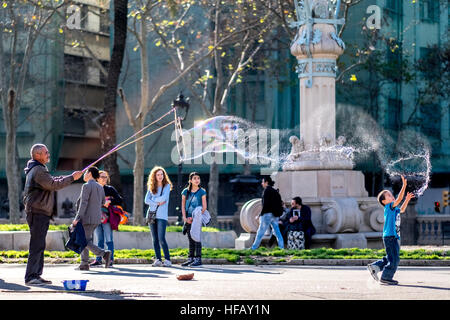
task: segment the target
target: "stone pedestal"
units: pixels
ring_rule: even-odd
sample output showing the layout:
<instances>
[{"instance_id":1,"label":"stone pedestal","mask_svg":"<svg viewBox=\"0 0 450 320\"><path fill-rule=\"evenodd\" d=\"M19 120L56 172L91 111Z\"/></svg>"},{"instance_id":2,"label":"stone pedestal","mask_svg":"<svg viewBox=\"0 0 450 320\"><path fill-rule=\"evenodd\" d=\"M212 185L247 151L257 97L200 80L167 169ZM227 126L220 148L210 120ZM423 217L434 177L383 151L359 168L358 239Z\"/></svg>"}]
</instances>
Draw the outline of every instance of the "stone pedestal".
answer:
<instances>
[{"instance_id":1,"label":"stone pedestal","mask_svg":"<svg viewBox=\"0 0 450 320\"><path fill-rule=\"evenodd\" d=\"M288 171L276 172L271 175L276 184L275 187L279 189L280 193L284 201L290 201L294 196L307 197L367 197L369 193L365 190L364 183L364 175L360 171L342 170L311 170L309 171Z\"/></svg>"},{"instance_id":2,"label":"stone pedestal","mask_svg":"<svg viewBox=\"0 0 450 320\"><path fill-rule=\"evenodd\" d=\"M240 238L235 239L235 249L240 250L246 249L251 247L255 239L256 235L256 233L240 233L242 234L238 237Z\"/></svg>"}]
</instances>

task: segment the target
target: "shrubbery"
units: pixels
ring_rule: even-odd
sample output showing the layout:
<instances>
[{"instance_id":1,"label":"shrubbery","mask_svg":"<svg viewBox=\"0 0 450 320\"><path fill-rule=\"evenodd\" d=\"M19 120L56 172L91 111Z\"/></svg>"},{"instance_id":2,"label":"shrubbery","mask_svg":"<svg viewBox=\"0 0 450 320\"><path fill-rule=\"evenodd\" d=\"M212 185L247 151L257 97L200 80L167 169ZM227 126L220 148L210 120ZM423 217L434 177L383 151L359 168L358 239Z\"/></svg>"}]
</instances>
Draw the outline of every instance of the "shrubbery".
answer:
<instances>
[{"instance_id":1,"label":"shrubbery","mask_svg":"<svg viewBox=\"0 0 450 320\"><path fill-rule=\"evenodd\" d=\"M275 262L285 262L294 259L379 259L385 255L385 250L352 248L344 249L321 248L308 250L284 250L276 248L270 249L261 247L256 250L242 250L228 249L206 248L202 248L202 257L208 259L224 259L229 262L236 263L241 261L247 264L255 264L255 260L269 260ZM411 251L403 250L400 251L400 258L405 259L428 260L450 260L450 251L441 251L420 249ZM145 250L139 249L122 249L120 250L115 250L115 259L146 259L150 261L154 259L154 249ZM0 263L4 263L16 259L22 260L28 258L28 251L18 251L10 250L8 251L0 251ZM79 255L71 251L45 251L45 258L66 259L73 259L74 262L79 261ZM188 248L175 248L170 250L171 256L175 258L188 258ZM92 253L89 254L94 257Z\"/></svg>"}]
</instances>

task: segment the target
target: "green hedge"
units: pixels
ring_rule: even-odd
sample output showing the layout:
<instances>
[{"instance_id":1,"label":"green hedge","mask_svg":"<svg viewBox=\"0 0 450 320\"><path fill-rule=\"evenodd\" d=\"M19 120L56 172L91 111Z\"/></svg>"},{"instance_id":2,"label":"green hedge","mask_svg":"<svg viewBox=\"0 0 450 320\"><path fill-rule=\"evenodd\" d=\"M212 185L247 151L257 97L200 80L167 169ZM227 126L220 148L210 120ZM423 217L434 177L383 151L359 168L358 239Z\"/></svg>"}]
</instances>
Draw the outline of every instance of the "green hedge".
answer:
<instances>
[{"instance_id":1,"label":"green hedge","mask_svg":"<svg viewBox=\"0 0 450 320\"><path fill-rule=\"evenodd\" d=\"M210 248L202 248L202 258L225 259L230 262L237 263L235 262L242 261L248 264L255 264L255 259L262 258L268 258L275 262L284 262L290 259L379 259L385 255L385 250L351 248L341 249L322 248L307 250L295 250L271 249L262 247L255 250L251 250L247 249L243 250ZM410 251L400 250L400 259L435 260L450 260L450 251L440 250L441 251L420 249ZM132 258L153 260L154 256L154 249L145 250L137 249L124 249L122 250L115 250L115 258L122 259L128 259ZM26 259L28 256L28 251L11 251L0 251L0 262L8 262L8 259ZM70 259L79 260L79 255L71 251L45 251L45 257L50 258ZM169 250L172 257L186 258L188 255L188 248L177 248Z\"/></svg>"}]
</instances>

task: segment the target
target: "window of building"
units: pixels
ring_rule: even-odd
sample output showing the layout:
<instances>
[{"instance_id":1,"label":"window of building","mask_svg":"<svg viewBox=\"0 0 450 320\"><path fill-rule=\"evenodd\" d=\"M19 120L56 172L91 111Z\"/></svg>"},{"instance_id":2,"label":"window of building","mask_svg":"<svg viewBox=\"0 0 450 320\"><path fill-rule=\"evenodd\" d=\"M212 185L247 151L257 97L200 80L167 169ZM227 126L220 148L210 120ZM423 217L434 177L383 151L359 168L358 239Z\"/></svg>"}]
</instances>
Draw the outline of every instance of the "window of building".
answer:
<instances>
[{"instance_id":1,"label":"window of building","mask_svg":"<svg viewBox=\"0 0 450 320\"><path fill-rule=\"evenodd\" d=\"M104 33L109 34L109 30L111 23L109 17L109 11L107 10L102 10L104 9L100 10L100 32Z\"/></svg>"},{"instance_id":2,"label":"window of building","mask_svg":"<svg viewBox=\"0 0 450 320\"><path fill-rule=\"evenodd\" d=\"M425 78L430 80L435 77L440 75L440 60L437 54L438 48L422 47L420 49L420 58L419 62L420 66L419 69L422 73Z\"/></svg>"},{"instance_id":3,"label":"window of building","mask_svg":"<svg viewBox=\"0 0 450 320\"><path fill-rule=\"evenodd\" d=\"M386 122L386 128L390 130L396 131L400 130L401 120L402 100L396 99L388 98L387 112L385 116Z\"/></svg>"},{"instance_id":4,"label":"window of building","mask_svg":"<svg viewBox=\"0 0 450 320\"><path fill-rule=\"evenodd\" d=\"M87 83L91 85L104 85L106 82L106 77L101 71L98 65L91 59L77 56L69 55L65 55L64 60L64 70L65 74L64 76L66 80L71 81L83 83ZM109 63L105 61L99 61L106 70L108 67Z\"/></svg>"},{"instance_id":5,"label":"window of building","mask_svg":"<svg viewBox=\"0 0 450 320\"><path fill-rule=\"evenodd\" d=\"M30 108L26 108L22 107L23 108L20 108L18 123L17 132L20 133L30 133L32 130L31 126L31 122L29 118L30 116Z\"/></svg>"},{"instance_id":6,"label":"window of building","mask_svg":"<svg viewBox=\"0 0 450 320\"><path fill-rule=\"evenodd\" d=\"M396 0L387 0L386 3L386 8L394 12L398 12L399 9L400 1Z\"/></svg>"},{"instance_id":7,"label":"window of building","mask_svg":"<svg viewBox=\"0 0 450 320\"><path fill-rule=\"evenodd\" d=\"M29 120L30 114L30 108L26 107L21 107L19 113L19 118L17 123L18 127L17 128L17 133L31 133L32 129L31 124L30 118ZM4 110L0 109L0 133L6 134L6 126L5 122L3 118L3 111Z\"/></svg>"},{"instance_id":8,"label":"window of building","mask_svg":"<svg viewBox=\"0 0 450 320\"><path fill-rule=\"evenodd\" d=\"M85 133L85 120L84 120L82 112L79 110L71 110L65 109L64 112L64 133L66 134L79 135L83 136Z\"/></svg>"},{"instance_id":9,"label":"window of building","mask_svg":"<svg viewBox=\"0 0 450 320\"><path fill-rule=\"evenodd\" d=\"M439 5L440 5L438 0L420 0L420 17L421 21L430 22L438 22L439 20L439 13L440 15L439 8L440 10Z\"/></svg>"},{"instance_id":10,"label":"window of building","mask_svg":"<svg viewBox=\"0 0 450 320\"><path fill-rule=\"evenodd\" d=\"M420 106L420 112L421 116L420 127L422 133L427 136L435 153L440 149L441 137L441 124L442 114L440 106L437 104L425 104Z\"/></svg>"}]
</instances>

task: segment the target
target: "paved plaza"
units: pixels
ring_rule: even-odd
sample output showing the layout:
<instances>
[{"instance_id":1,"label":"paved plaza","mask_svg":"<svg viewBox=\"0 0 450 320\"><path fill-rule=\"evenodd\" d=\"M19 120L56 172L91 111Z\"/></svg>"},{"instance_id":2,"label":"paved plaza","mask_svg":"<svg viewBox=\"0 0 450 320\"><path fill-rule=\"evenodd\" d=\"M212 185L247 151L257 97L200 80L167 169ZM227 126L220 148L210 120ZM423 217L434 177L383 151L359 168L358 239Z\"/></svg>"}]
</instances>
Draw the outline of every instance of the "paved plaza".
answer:
<instances>
[{"instance_id":1,"label":"paved plaza","mask_svg":"<svg viewBox=\"0 0 450 320\"><path fill-rule=\"evenodd\" d=\"M255 266L251 265L206 265L202 267L187 269L176 265L170 268L156 267L147 264L133 265L115 265L112 269L93 268L89 271L75 271L76 265L45 265L43 278L51 280L53 284L46 287L27 287L24 283L25 264L0 264L0 300L175 300L340 300L394 300L401 299L450 300L450 267L400 267L395 277L401 285L395 286L380 285L373 280L364 266L288 266L266 265ZM62 280L78 280L89 280L86 292L69 292L64 290ZM178 281L176 275L194 272L194 279L190 281Z\"/></svg>"}]
</instances>

